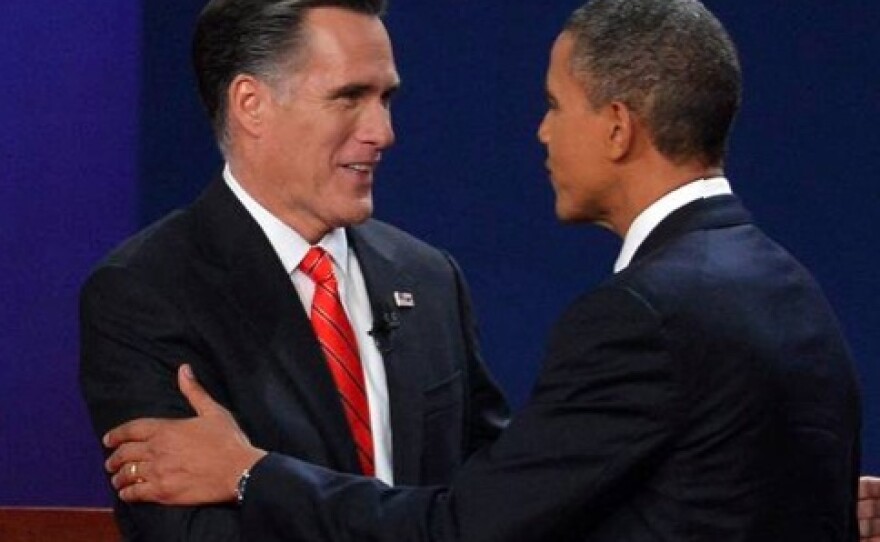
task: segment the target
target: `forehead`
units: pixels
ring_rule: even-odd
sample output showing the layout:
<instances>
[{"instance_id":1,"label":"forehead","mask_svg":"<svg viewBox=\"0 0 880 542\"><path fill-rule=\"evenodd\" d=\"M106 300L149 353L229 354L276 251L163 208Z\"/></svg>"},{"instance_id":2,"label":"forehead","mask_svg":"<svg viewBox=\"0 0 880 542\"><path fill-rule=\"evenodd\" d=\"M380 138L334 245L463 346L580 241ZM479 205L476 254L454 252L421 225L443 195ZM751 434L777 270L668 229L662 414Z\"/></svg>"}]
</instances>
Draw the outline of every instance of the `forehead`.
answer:
<instances>
[{"instance_id":1,"label":"forehead","mask_svg":"<svg viewBox=\"0 0 880 542\"><path fill-rule=\"evenodd\" d=\"M304 58L306 71L319 71L326 75L344 72L349 76L370 76L396 80L397 76L390 39L384 25L378 17L358 13L338 8L314 8L307 13L304 23Z\"/></svg>"},{"instance_id":2,"label":"forehead","mask_svg":"<svg viewBox=\"0 0 880 542\"><path fill-rule=\"evenodd\" d=\"M550 57L550 62L548 72L548 80L559 82L573 76L571 63L575 40L568 32L563 32L556 39L551 50Z\"/></svg>"},{"instance_id":3,"label":"forehead","mask_svg":"<svg viewBox=\"0 0 880 542\"><path fill-rule=\"evenodd\" d=\"M575 46L575 38L570 34L564 31L555 41L550 54L550 61L546 81L547 91L558 101L568 102L586 100L587 78L576 76L572 64Z\"/></svg>"}]
</instances>

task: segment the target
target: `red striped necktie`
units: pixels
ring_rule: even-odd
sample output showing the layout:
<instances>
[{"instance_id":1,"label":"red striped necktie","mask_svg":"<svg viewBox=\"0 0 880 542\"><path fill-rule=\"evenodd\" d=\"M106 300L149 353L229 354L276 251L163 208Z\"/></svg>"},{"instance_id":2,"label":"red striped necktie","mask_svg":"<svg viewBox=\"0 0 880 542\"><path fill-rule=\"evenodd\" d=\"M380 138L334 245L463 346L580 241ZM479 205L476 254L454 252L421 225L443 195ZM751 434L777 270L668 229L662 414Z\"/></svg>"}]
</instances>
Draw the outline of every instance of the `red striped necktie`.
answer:
<instances>
[{"instance_id":1,"label":"red striped necktie","mask_svg":"<svg viewBox=\"0 0 880 542\"><path fill-rule=\"evenodd\" d=\"M341 302L337 280L334 274L331 258L321 247L311 247L298 268L315 282L315 288L310 317L312 325L336 385L357 450L363 473L370 476L375 475L373 443L371 431L369 409L363 370L354 333Z\"/></svg>"}]
</instances>

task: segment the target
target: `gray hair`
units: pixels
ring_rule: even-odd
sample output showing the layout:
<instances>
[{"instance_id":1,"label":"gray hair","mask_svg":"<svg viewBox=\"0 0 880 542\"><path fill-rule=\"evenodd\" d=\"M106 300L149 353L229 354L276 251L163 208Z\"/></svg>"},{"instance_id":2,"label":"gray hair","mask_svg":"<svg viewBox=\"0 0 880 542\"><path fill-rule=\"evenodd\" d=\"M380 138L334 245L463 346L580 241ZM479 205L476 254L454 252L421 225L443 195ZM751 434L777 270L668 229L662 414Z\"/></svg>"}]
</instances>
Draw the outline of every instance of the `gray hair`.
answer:
<instances>
[{"instance_id":1,"label":"gray hair","mask_svg":"<svg viewBox=\"0 0 880 542\"><path fill-rule=\"evenodd\" d=\"M571 67L575 76L587 87L588 98L595 109L617 100L624 103L644 121L658 150L673 161L700 159L708 165L720 165L724 158L730 127L741 103L741 71L735 47L720 22L699 0L595 0L574 11L564 29L576 40Z\"/></svg>"}]
</instances>

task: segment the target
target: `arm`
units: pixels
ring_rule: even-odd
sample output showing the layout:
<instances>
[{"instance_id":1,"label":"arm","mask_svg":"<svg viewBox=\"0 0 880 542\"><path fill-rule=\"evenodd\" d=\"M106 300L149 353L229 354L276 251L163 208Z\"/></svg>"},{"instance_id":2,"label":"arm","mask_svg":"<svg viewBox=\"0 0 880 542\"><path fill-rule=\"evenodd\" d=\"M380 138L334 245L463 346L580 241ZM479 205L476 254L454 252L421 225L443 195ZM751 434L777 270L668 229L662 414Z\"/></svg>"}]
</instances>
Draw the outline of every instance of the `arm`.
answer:
<instances>
[{"instance_id":1,"label":"arm","mask_svg":"<svg viewBox=\"0 0 880 542\"><path fill-rule=\"evenodd\" d=\"M676 428L675 413L681 411L676 391L677 373L665 351L657 318L642 302L623 292L613 290L579 303L563 317L552 337L545 366L530 402L495 443L472 456L455 478L451 488L390 488L370 479L340 474L288 457L270 454L253 466L242 511L244 523L263 529L261 540L546 540L552 540L573 528L585 531L600 523L609 507L629 497L639 479L661 458ZM134 440L115 451L112 468L143 458L156 458L168 467L170 459L146 439L130 439L131 425L111 434L110 444ZM167 484L178 488L220 486L229 473L221 469L215 473L205 472ZM131 484L123 468L115 482L130 487L124 498L154 500L158 498L147 484ZM178 456L174 461L186 464L226 446L201 440L198 450L187 448L188 458Z\"/></svg>"},{"instance_id":2,"label":"arm","mask_svg":"<svg viewBox=\"0 0 880 542\"><path fill-rule=\"evenodd\" d=\"M280 464L283 471L301 464L307 477L322 472L335 481L349 479L357 486L370 485L376 490L370 495L358 493L350 513L357 515L357 509L369 510L377 506L376 498L386 501L389 494L400 493L410 506L399 509L407 514L415 499L428 499L441 488L426 488L394 490L375 479L344 475L279 454L269 454L251 445L228 411L214 401L195 379L189 366L184 364L178 371L178 386L198 416L184 420L145 418L128 422L108 432L102 439L106 446L116 449L107 460L106 467L113 475L111 480L123 501L131 503L161 502L171 505L230 505L238 499L238 478L243 471L249 471L254 481L259 480L259 491L253 492L248 482L246 494L257 493L260 499L242 509L249 539L264 541L323 540L327 533L320 531L291 533L278 528L278 522L266 518L277 513L281 519L291 511L290 488L284 479L272 482L272 470ZM401 514L390 515L381 523L368 514L364 518L371 525L353 535L353 540L361 540L359 533L383 531L388 540L425 540L424 521ZM313 509L307 513L323 514L328 521L332 521L322 509ZM253 520L249 520L247 510L259 510ZM409 527L406 536L401 530L404 523ZM372 500L358 501L362 496ZM136 464L136 473L130 468Z\"/></svg>"},{"instance_id":3,"label":"arm","mask_svg":"<svg viewBox=\"0 0 880 542\"><path fill-rule=\"evenodd\" d=\"M80 383L96 433L100 435L110 428L130 419L141 417L183 418L193 416L193 411L176 388L176 369L182 358L198 362L200 357L183 316L175 305L143 279L126 268L104 266L84 286L81 296L81 354ZM239 511L230 506L170 507L148 504L127 505L123 503L118 508L118 518L124 531L137 534L139 540L152 541L188 540L197 541L239 540Z\"/></svg>"},{"instance_id":4,"label":"arm","mask_svg":"<svg viewBox=\"0 0 880 542\"><path fill-rule=\"evenodd\" d=\"M244 521L274 525L278 536L283 533L322 540L357 540L359 536L381 540L454 540L479 541L563 539L572 529L586 532L600 523L612 506L629 498L637 483L663 456L677 428L676 414L682 411L677 393L677 371L665 350L658 320L642 302L622 291L606 291L576 304L558 323L550 341L547 357L532 397L494 444L472 456L455 477L450 488L382 488L366 480L336 474L293 459L271 455L256 465L244 507ZM283 485L288 500L284 507L278 508L269 481Z\"/></svg>"}]
</instances>

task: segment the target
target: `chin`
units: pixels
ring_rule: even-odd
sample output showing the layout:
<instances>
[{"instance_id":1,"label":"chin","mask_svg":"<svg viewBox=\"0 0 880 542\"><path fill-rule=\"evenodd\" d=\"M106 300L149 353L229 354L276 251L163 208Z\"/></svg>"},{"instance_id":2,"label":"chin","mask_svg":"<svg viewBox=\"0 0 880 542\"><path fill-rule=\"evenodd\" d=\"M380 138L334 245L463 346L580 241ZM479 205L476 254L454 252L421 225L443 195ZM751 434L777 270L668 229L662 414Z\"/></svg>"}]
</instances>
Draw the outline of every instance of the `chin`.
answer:
<instances>
[{"instance_id":1,"label":"chin","mask_svg":"<svg viewBox=\"0 0 880 542\"><path fill-rule=\"evenodd\" d=\"M556 202L555 213L558 220L563 223L568 224L598 223L600 221L593 214L583 209L567 207Z\"/></svg>"},{"instance_id":2,"label":"chin","mask_svg":"<svg viewBox=\"0 0 880 542\"><path fill-rule=\"evenodd\" d=\"M373 209L372 200L371 202L360 205L349 214L347 222L350 224L361 224L373 216Z\"/></svg>"},{"instance_id":3,"label":"chin","mask_svg":"<svg viewBox=\"0 0 880 542\"><path fill-rule=\"evenodd\" d=\"M576 213L571 209L562 204L557 200L555 207L555 214L558 221L565 223L570 223L579 222Z\"/></svg>"}]
</instances>

